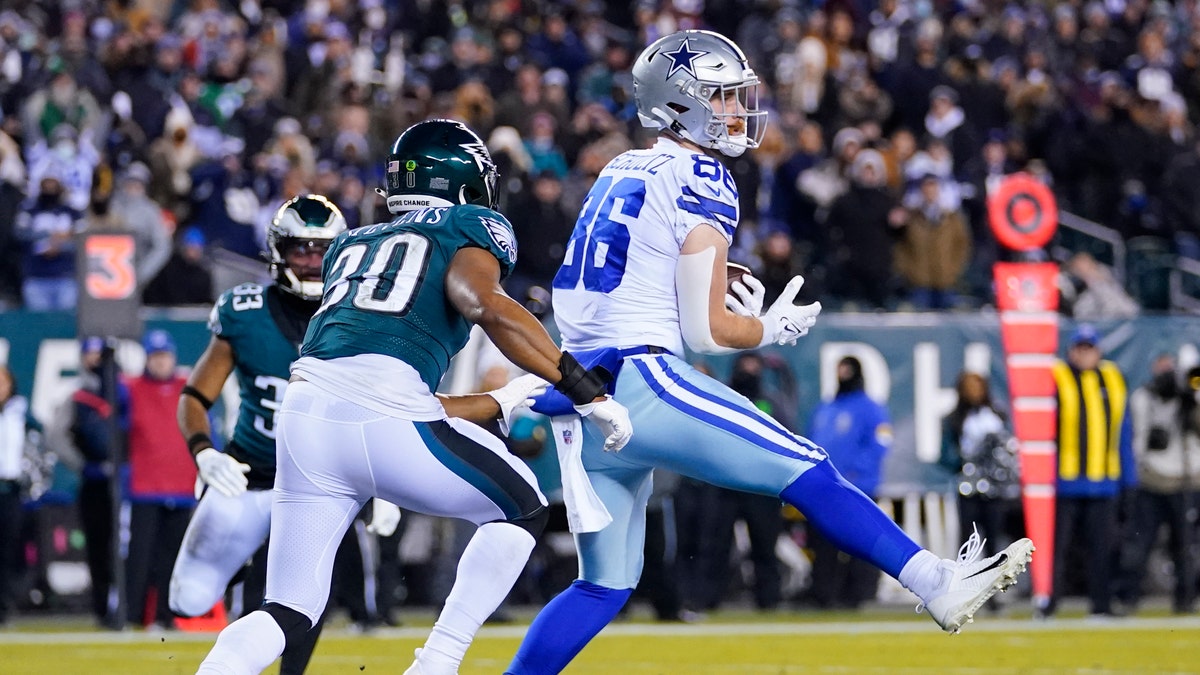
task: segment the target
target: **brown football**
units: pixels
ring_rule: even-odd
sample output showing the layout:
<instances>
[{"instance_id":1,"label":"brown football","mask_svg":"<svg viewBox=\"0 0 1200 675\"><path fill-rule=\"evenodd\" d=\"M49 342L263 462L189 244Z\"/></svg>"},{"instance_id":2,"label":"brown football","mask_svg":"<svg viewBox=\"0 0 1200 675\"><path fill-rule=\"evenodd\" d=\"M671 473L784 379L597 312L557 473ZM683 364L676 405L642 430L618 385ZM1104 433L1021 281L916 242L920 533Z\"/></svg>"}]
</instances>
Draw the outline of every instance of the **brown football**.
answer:
<instances>
[{"instance_id":1,"label":"brown football","mask_svg":"<svg viewBox=\"0 0 1200 675\"><path fill-rule=\"evenodd\" d=\"M739 280L744 276L753 276L752 271L746 266L731 262L727 262L727 272L726 287L727 293L731 293L733 283Z\"/></svg>"}]
</instances>

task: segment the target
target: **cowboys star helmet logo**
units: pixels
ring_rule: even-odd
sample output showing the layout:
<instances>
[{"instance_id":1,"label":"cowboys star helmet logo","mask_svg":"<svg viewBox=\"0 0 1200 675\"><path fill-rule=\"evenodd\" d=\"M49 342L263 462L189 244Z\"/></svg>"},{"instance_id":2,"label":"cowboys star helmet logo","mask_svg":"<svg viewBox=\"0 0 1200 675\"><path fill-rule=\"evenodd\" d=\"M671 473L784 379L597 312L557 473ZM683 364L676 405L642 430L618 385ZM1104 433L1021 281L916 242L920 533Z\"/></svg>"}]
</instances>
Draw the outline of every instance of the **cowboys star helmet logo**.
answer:
<instances>
[{"instance_id":1,"label":"cowboys star helmet logo","mask_svg":"<svg viewBox=\"0 0 1200 675\"><path fill-rule=\"evenodd\" d=\"M678 71L682 70L693 78L697 77L694 67L694 61L700 57L708 54L710 52L700 51L694 51L690 50L688 39L684 39L677 49L672 52L662 52L662 55L670 59L672 63L666 77L668 79L674 75Z\"/></svg>"}]
</instances>

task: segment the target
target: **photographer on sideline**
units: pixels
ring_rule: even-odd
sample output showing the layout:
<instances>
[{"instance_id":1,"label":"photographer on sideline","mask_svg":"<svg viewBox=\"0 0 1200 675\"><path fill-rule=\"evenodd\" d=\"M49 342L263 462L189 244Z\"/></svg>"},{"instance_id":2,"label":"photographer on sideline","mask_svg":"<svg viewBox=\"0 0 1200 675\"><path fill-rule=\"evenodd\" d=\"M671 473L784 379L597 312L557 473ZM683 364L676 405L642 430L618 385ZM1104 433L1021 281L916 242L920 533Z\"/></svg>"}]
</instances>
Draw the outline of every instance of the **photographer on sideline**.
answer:
<instances>
[{"instance_id":1,"label":"photographer on sideline","mask_svg":"<svg viewBox=\"0 0 1200 675\"><path fill-rule=\"evenodd\" d=\"M1195 564L1189 550L1193 536L1194 522L1192 493L1200 480L1200 426L1197 419L1196 387L1200 382L1200 377L1191 377L1181 384L1174 358L1168 354L1161 354L1152 362L1152 378L1130 396L1133 431L1133 446L1138 465L1139 483L1133 512L1132 531L1121 551L1116 598L1132 612L1141 598L1147 560L1157 540L1160 527L1165 523L1170 533L1169 548L1175 571L1175 582L1171 606L1176 614L1194 612ZM1200 375L1200 369L1193 368L1188 375Z\"/></svg>"}]
</instances>

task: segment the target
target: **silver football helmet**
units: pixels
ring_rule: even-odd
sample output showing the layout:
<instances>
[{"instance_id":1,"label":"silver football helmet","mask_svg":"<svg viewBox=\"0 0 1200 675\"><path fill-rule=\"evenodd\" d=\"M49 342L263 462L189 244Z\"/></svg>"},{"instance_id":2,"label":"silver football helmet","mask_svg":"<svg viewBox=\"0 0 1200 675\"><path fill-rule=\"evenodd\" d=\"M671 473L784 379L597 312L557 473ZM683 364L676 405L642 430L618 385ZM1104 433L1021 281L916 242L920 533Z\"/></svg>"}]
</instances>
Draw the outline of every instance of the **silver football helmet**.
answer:
<instances>
[{"instance_id":1,"label":"silver football helmet","mask_svg":"<svg viewBox=\"0 0 1200 675\"><path fill-rule=\"evenodd\" d=\"M323 292L323 282L318 278L314 280L303 278L287 264L286 253L294 247L302 247L326 251L336 236L347 229L347 222L339 208L322 195L300 195L287 201L277 210L267 231L267 244L270 267L273 277L280 288L306 300L313 301L321 299Z\"/></svg>"},{"instance_id":2,"label":"silver football helmet","mask_svg":"<svg viewBox=\"0 0 1200 675\"><path fill-rule=\"evenodd\" d=\"M748 148L758 147L764 135L767 123L767 111L759 109L758 79L740 48L730 40L714 32L701 30L684 30L657 39L641 53L632 68L634 97L642 126L669 131L702 147L715 149L728 156L738 157Z\"/></svg>"}]
</instances>

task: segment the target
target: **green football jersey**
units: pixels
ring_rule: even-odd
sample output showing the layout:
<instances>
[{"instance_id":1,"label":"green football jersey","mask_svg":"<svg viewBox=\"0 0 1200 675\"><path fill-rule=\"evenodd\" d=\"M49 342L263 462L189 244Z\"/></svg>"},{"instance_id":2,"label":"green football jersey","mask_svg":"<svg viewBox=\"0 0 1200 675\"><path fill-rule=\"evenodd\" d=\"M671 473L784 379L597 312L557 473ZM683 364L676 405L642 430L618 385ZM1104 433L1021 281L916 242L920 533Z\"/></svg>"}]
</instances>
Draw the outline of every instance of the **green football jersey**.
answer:
<instances>
[{"instance_id":1,"label":"green football jersey","mask_svg":"<svg viewBox=\"0 0 1200 675\"><path fill-rule=\"evenodd\" d=\"M387 223L358 228L339 235L325 256L323 271L325 286L322 305L310 323L300 355L327 360L363 354L381 354L399 359L416 369L431 391L435 391L453 356L468 342L470 323L446 300L444 275L453 256L464 247L484 248L497 258L504 278L512 271L518 253L512 227L503 215L477 204L412 210Z\"/></svg>"},{"instance_id":2,"label":"green football jersey","mask_svg":"<svg viewBox=\"0 0 1200 675\"><path fill-rule=\"evenodd\" d=\"M273 315L271 304L282 302L271 289L254 283L246 283L222 293L210 315L209 329L215 336L228 342L234 354L234 373L237 380L241 400L237 419L228 450L234 456L252 467L248 478L253 483L272 485L275 471L275 417L288 382L290 366L298 356L299 345L286 337Z\"/></svg>"}]
</instances>

